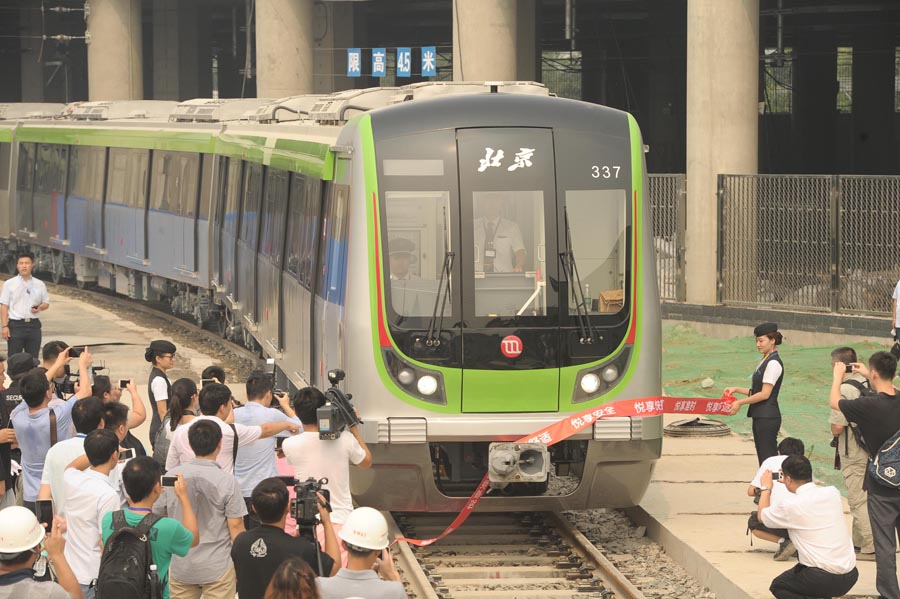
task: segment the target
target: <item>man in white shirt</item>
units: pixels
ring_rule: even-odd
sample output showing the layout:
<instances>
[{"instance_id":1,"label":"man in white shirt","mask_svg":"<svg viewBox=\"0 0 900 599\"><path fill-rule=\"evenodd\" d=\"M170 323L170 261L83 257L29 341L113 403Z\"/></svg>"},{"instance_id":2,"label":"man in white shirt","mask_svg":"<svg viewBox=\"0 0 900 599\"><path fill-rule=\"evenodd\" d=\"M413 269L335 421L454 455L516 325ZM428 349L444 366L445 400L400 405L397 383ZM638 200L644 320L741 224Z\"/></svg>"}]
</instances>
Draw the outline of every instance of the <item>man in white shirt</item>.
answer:
<instances>
[{"instance_id":1,"label":"man in white shirt","mask_svg":"<svg viewBox=\"0 0 900 599\"><path fill-rule=\"evenodd\" d=\"M64 515L66 507L66 489L64 481L64 476L67 467L75 458L84 454L84 444L86 436L99 428L103 428L103 404L97 397L88 397L77 401L73 407L71 416L76 432L75 436L60 442L50 448L45 459L38 499L43 500L52 499L54 507L54 513L58 515Z\"/></svg>"},{"instance_id":2,"label":"man in white shirt","mask_svg":"<svg viewBox=\"0 0 900 599\"><path fill-rule=\"evenodd\" d=\"M502 192L482 192L484 211L484 216L474 219L474 241L476 249L475 264L475 271L504 273L524 271L526 252L520 228L515 222L502 218L503 196Z\"/></svg>"},{"instance_id":3,"label":"man in white shirt","mask_svg":"<svg viewBox=\"0 0 900 599\"><path fill-rule=\"evenodd\" d=\"M780 473L782 463L791 455L804 455L805 449L803 442L798 439L787 437L778 445L778 455L765 459L747 489L747 495L754 497L754 501L758 503L762 486L761 479L765 472ZM756 511L752 512L748 521L748 528L755 537L778 544L774 557L774 561L787 561L796 554L796 549L791 542L786 529L772 529L767 527L759 521ZM776 479L772 485L771 505L777 504L785 498L789 496L789 492L783 483Z\"/></svg>"},{"instance_id":4,"label":"man in white shirt","mask_svg":"<svg viewBox=\"0 0 900 599\"><path fill-rule=\"evenodd\" d=\"M110 431L104 429L92 431L84 440L84 451L91 465L89 469L82 471L75 468L67 469L64 476L66 488L67 506L66 517L67 529L65 555L81 588L84 599L93 599L95 593L93 586L98 574L102 555L102 520L105 514L120 509L121 505L119 494L114 487L109 475L118 462L119 444L117 437Z\"/></svg>"},{"instance_id":5,"label":"man in white shirt","mask_svg":"<svg viewBox=\"0 0 900 599\"><path fill-rule=\"evenodd\" d=\"M797 548L799 563L774 579L769 590L778 599L799 599L803 597L829 598L844 595L855 585L858 575L853 544L844 519L841 495L834 486L818 487L812 482L812 466L805 456L790 456L781 464L782 482L791 494L777 505L770 505L773 481L771 472L765 472L761 478L762 485L758 513L759 520L768 527L786 528L793 543Z\"/></svg>"},{"instance_id":6,"label":"man in white shirt","mask_svg":"<svg viewBox=\"0 0 900 599\"><path fill-rule=\"evenodd\" d=\"M292 422L268 422L258 426L249 426L228 423L233 411L232 403L233 395L226 385L211 383L202 388L199 395L199 405L201 413L192 423L203 420L212 420L219 424L223 434L221 450L215 460L226 473L234 473L234 455L242 446L246 446L260 439L271 437L285 431L296 433L300 428ZM166 462L167 471L196 458L188 439L189 426L183 426L176 429L172 436ZM234 446L236 437L238 445Z\"/></svg>"},{"instance_id":7,"label":"man in white shirt","mask_svg":"<svg viewBox=\"0 0 900 599\"><path fill-rule=\"evenodd\" d=\"M328 478L328 482L324 487L330 491L331 518L335 531L338 535L343 524L353 509L349 483L349 464L363 468L371 468L372 456L359 431L358 426L351 427L334 440L319 440L316 411L326 403L325 394L313 387L307 387L298 391L292 400L294 410L303 425L303 433L283 441L282 450L288 462L295 470L295 477L300 480ZM342 548L342 564L347 565L346 549ZM319 527L320 544L324 544L324 532Z\"/></svg>"},{"instance_id":8,"label":"man in white shirt","mask_svg":"<svg viewBox=\"0 0 900 599\"><path fill-rule=\"evenodd\" d=\"M25 351L35 357L40 356L41 344L41 331L40 312L49 308L49 297L45 284L32 276L34 256L27 252L21 252L17 258L18 275L4 282L0 294L0 323L2 323L2 336L8 343L8 356Z\"/></svg>"}]
</instances>

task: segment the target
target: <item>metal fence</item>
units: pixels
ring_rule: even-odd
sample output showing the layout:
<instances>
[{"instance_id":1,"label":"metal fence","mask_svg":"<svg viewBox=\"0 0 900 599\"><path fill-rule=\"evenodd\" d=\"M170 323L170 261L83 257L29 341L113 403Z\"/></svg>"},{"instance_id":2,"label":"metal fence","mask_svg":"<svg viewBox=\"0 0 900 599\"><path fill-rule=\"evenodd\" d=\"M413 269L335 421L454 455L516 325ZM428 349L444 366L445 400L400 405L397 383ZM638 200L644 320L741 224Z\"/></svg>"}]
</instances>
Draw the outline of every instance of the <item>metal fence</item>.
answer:
<instances>
[{"instance_id":1,"label":"metal fence","mask_svg":"<svg viewBox=\"0 0 900 599\"><path fill-rule=\"evenodd\" d=\"M892 291L900 275L900 229L897 225L897 200L900 196L900 177L881 176L805 175L718 175L718 217L719 303L733 305L769 306L849 314L884 314L890 312Z\"/></svg>"},{"instance_id":2,"label":"metal fence","mask_svg":"<svg viewBox=\"0 0 900 599\"><path fill-rule=\"evenodd\" d=\"M665 301L676 301L680 302L685 300L685 278L684 267L685 245L685 213L686 207L685 174L658 174L649 176L649 194L659 287L661 299Z\"/></svg>"}]
</instances>

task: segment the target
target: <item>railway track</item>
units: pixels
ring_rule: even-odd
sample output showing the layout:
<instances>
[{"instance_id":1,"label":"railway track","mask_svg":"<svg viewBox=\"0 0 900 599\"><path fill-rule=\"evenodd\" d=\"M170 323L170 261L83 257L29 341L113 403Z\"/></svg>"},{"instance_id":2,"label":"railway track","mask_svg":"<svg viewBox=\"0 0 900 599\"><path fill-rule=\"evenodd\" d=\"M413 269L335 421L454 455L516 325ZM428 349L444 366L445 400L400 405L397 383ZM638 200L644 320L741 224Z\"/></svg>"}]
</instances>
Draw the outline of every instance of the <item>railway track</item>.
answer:
<instances>
[{"instance_id":1,"label":"railway track","mask_svg":"<svg viewBox=\"0 0 900 599\"><path fill-rule=\"evenodd\" d=\"M494 513L474 514L450 536L431 546L418 548L401 541L395 551L399 569L407 582L409 594L419 599L532 599L585 597L605 599L644 599L644 594L621 573L591 542L563 517L555 513ZM393 534L416 538L431 538L441 533L453 516L446 514L399 514L389 523Z\"/></svg>"}]
</instances>

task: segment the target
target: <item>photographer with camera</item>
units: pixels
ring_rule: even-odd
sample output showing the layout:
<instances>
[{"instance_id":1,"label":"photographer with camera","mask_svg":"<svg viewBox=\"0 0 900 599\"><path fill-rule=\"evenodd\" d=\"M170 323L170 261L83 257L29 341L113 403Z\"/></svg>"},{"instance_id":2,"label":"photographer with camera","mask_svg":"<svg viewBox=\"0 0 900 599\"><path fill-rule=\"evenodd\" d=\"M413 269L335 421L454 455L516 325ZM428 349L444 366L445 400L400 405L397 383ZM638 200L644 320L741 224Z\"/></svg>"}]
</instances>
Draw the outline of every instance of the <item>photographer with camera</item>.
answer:
<instances>
[{"instance_id":1,"label":"photographer with camera","mask_svg":"<svg viewBox=\"0 0 900 599\"><path fill-rule=\"evenodd\" d=\"M863 443L858 426L850 424L840 411L831 409L829 419L830 427L833 438L832 445L835 449L835 469L840 469L843 475L852 519L852 534L854 546L858 548L857 560L875 561L874 544L867 508L867 493L864 487L865 474L869 455ZM852 371L852 364L859 361L856 353L851 347L840 347L831 352L831 366L833 370L836 364L844 365L845 371L840 386L840 399L851 401L870 391L867 380L860 374Z\"/></svg>"},{"instance_id":2,"label":"photographer with camera","mask_svg":"<svg viewBox=\"0 0 900 599\"><path fill-rule=\"evenodd\" d=\"M808 597L828 598L842 596L852 588L858 579L855 556L850 536L845 523L840 492L833 486L817 486L812 480L812 467L807 457L794 455L785 459L781 466L781 480L789 492L788 496L777 505L770 505L773 482L772 473L768 471L763 474L761 481L763 485L758 508L758 518L766 527L787 529L797 550L799 563L774 579L769 590L778 599L798 599Z\"/></svg>"},{"instance_id":3,"label":"photographer with camera","mask_svg":"<svg viewBox=\"0 0 900 599\"><path fill-rule=\"evenodd\" d=\"M104 404L115 403L120 403L123 389L127 390L131 398L132 407L129 411L127 426L128 431L121 443L122 448L135 449L135 455L147 455L144 445L130 431L141 425L146 419L146 411L136 385L134 379L117 381L117 385L113 386L109 376L103 375L96 375L93 380L92 389L93 396L101 399ZM127 383L123 388L122 383Z\"/></svg>"},{"instance_id":4,"label":"photographer with camera","mask_svg":"<svg viewBox=\"0 0 900 599\"><path fill-rule=\"evenodd\" d=\"M233 395L226 385L213 383L201 388L199 395L199 407L202 415L197 417L194 421L211 420L219 425L223 433L222 450L216 460L225 472L233 474L236 455L240 448L248 445L259 439L273 436L283 432L297 432L300 428L292 422L270 422L257 426L247 426L240 424L232 424L226 423L233 411ZM165 466L167 471L192 460L195 456L188 442L188 427L183 426L176 429L172 436Z\"/></svg>"},{"instance_id":5,"label":"photographer with camera","mask_svg":"<svg viewBox=\"0 0 900 599\"><path fill-rule=\"evenodd\" d=\"M252 491L251 503L261 522L259 526L238 535L233 544L231 555L236 569L238 594L241 599L262 599L273 574L285 560L296 556L302 558L318 576L333 576L340 568L340 552L337 538L322 494L314 492L314 505L325 533L324 551L319 549L316 541L304 536L292 536L285 533L284 528L288 515L292 511L287 486L280 478L269 478L260 482ZM302 502L293 504L295 508L310 504ZM318 565L321 559L321 571Z\"/></svg>"},{"instance_id":6,"label":"photographer with camera","mask_svg":"<svg viewBox=\"0 0 900 599\"><path fill-rule=\"evenodd\" d=\"M268 423L276 423L291 422L299 428L301 424L290 405L288 395L280 391L275 395L273 376L258 370L251 373L246 382L247 404L234 410L234 423L249 426L256 426ZM249 528L258 524L258 519L251 509L251 493L258 483L265 479L278 476L275 451L276 445L276 438L266 438L244 445L239 448L235 465L235 476L240 484L245 502L248 508L248 515L245 520L245 527ZM278 402L282 411L271 407L273 396ZM289 433L282 432L277 437L289 437Z\"/></svg>"},{"instance_id":7,"label":"photographer with camera","mask_svg":"<svg viewBox=\"0 0 900 599\"><path fill-rule=\"evenodd\" d=\"M315 387L306 387L297 392L292 401L293 407L303 426L304 433L284 441L282 449L289 464L294 467L296 479L303 480L309 478L329 480L326 487L330 492L332 511L331 518L337 533L353 509L349 483L349 464L364 468L370 468L372 464L372 455L361 435L356 422L346 424L347 429L337 433L341 426L337 423L348 419L348 412L354 412L346 396L335 389L338 380L332 380L333 386L329 391L329 398ZM329 421L330 433L320 430L318 414L320 410L329 413L321 419ZM341 550L342 564L346 562L346 552ZM334 414L338 409L342 415Z\"/></svg>"},{"instance_id":8,"label":"photographer with camera","mask_svg":"<svg viewBox=\"0 0 900 599\"><path fill-rule=\"evenodd\" d=\"M33 511L38 497L41 478L47 453L53 445L70 437L71 412L77 400L90 395L90 386L86 385L74 396L60 405L49 407L52 394L47 376L35 368L20 378L20 391L24 401L13 410L10 419L16 431L16 437L22 453L23 483L24 505ZM79 372L82 380L89 380L90 365L93 358L86 348L78 358Z\"/></svg>"},{"instance_id":9,"label":"photographer with camera","mask_svg":"<svg viewBox=\"0 0 900 599\"><path fill-rule=\"evenodd\" d=\"M389 548L388 525L383 515L373 508L361 507L353 511L348 517L339 535L343 546L349 554L349 563L329 579L318 579L317 584L322 599L347 599L353 597L365 597L369 599L406 599L406 593L393 561Z\"/></svg>"},{"instance_id":10,"label":"photographer with camera","mask_svg":"<svg viewBox=\"0 0 900 599\"><path fill-rule=\"evenodd\" d=\"M747 494L754 497L754 502L758 504L763 486L762 481L763 475L767 472L780 474L782 464L790 455L804 455L805 449L803 442L799 439L787 437L781 441L777 449L777 455L766 459L760 467L747 489ZM748 521L748 530L757 538L778 544L773 559L777 561L786 561L796 555L796 550L789 537L787 530L783 529L771 529L760 522L755 511L750 514ZM778 476L774 478L772 487L771 504L775 505L787 497L789 492Z\"/></svg>"},{"instance_id":11,"label":"photographer with camera","mask_svg":"<svg viewBox=\"0 0 900 599\"><path fill-rule=\"evenodd\" d=\"M193 460L169 471L166 476L183 475L193 511L197 516L200 538L200 544L185 557L173 557L170 573L170 591L173 599L198 597L202 594L207 599L233 599L236 589L235 571L230 556L233 541L244 531L243 520L246 510L237 482L231 474L223 471L215 461L222 448L222 430L215 422L208 420L197 420L187 427L189 443L196 456ZM165 487L163 494L153 507L154 513L180 520L182 515L182 505L170 487Z\"/></svg>"}]
</instances>

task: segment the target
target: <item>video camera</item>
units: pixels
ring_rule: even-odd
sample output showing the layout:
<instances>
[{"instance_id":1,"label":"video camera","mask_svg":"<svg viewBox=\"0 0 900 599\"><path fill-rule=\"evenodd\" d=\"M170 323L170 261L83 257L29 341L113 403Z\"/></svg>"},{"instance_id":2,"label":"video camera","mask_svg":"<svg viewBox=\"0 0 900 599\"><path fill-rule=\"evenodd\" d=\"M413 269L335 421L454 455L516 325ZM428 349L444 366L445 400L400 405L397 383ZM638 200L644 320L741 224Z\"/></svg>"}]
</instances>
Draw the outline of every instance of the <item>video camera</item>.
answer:
<instances>
[{"instance_id":1,"label":"video camera","mask_svg":"<svg viewBox=\"0 0 900 599\"><path fill-rule=\"evenodd\" d=\"M61 382L55 383L57 395L61 398L76 393L75 387L75 383L79 381L79 375L77 371L73 373L70 368L69 364L64 365L64 377ZM90 368L92 376L97 373L107 369L104 363Z\"/></svg>"},{"instance_id":2,"label":"video camera","mask_svg":"<svg viewBox=\"0 0 900 599\"><path fill-rule=\"evenodd\" d=\"M291 500L290 513L296 521L302 532L303 528L313 528L317 523L319 500L317 494L321 493L325 498L326 502L325 507L330 513L331 509L329 490L323 487L328 483L327 477L317 480L311 477L305 480L293 479L287 484L294 484L295 498Z\"/></svg>"},{"instance_id":3,"label":"video camera","mask_svg":"<svg viewBox=\"0 0 900 599\"><path fill-rule=\"evenodd\" d=\"M345 378L345 371L338 369L328 371L328 379L332 386L324 392L326 403L318 409L316 414L320 440L336 440L346 428L358 425L361 421L356 414L352 401L352 394L346 394L338 388L337 384Z\"/></svg>"},{"instance_id":4,"label":"video camera","mask_svg":"<svg viewBox=\"0 0 900 599\"><path fill-rule=\"evenodd\" d=\"M270 378L272 389L273 396L278 395L285 393L286 392L278 387L277 378L276 374L277 370L276 364L274 358L268 358L266 361L267 368L272 369L265 374ZM280 408L280 406L272 406L275 407Z\"/></svg>"}]
</instances>

